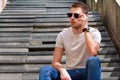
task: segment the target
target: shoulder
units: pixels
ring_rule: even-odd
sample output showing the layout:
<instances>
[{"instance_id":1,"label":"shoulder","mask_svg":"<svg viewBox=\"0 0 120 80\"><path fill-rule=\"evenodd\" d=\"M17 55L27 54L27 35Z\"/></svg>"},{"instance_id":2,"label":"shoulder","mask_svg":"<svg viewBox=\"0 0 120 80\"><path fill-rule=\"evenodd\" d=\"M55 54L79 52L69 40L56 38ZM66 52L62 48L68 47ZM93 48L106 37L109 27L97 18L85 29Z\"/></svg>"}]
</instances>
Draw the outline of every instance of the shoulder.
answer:
<instances>
[{"instance_id":1,"label":"shoulder","mask_svg":"<svg viewBox=\"0 0 120 80\"><path fill-rule=\"evenodd\" d=\"M90 28L90 32L93 33L100 33L98 29L92 27L88 27Z\"/></svg>"},{"instance_id":2,"label":"shoulder","mask_svg":"<svg viewBox=\"0 0 120 80\"><path fill-rule=\"evenodd\" d=\"M64 32L69 32L71 29L71 27L67 28L65 28L61 31Z\"/></svg>"},{"instance_id":3,"label":"shoulder","mask_svg":"<svg viewBox=\"0 0 120 80\"><path fill-rule=\"evenodd\" d=\"M65 28L58 34L64 35L69 34L71 32L71 28L69 27L70 28Z\"/></svg>"}]
</instances>

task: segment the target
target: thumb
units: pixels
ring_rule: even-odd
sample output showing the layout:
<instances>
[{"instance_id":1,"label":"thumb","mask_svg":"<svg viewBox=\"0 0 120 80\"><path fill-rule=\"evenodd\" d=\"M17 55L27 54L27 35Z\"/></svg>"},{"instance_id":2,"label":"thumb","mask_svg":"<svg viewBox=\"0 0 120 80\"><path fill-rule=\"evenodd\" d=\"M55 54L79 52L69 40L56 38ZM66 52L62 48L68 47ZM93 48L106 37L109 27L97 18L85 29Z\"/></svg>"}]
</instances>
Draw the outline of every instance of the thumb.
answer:
<instances>
[{"instance_id":1,"label":"thumb","mask_svg":"<svg viewBox=\"0 0 120 80\"><path fill-rule=\"evenodd\" d=\"M83 13L83 17L80 19L85 20L89 19L88 18L88 16L84 14Z\"/></svg>"}]
</instances>

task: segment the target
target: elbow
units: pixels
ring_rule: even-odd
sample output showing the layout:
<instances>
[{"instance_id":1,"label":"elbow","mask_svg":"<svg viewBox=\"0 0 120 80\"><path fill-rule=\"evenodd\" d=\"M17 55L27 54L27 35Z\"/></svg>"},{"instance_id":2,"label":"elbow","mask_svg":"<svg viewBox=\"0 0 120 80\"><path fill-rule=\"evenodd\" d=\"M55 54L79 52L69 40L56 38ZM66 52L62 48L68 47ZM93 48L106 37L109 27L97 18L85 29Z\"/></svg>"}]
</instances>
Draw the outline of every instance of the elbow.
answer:
<instances>
[{"instance_id":1,"label":"elbow","mask_svg":"<svg viewBox=\"0 0 120 80\"><path fill-rule=\"evenodd\" d=\"M51 65L54 67L54 66L53 62Z\"/></svg>"},{"instance_id":2,"label":"elbow","mask_svg":"<svg viewBox=\"0 0 120 80\"><path fill-rule=\"evenodd\" d=\"M96 56L97 55L100 48L100 46L98 44L94 47L89 48L89 50L88 51L91 56Z\"/></svg>"},{"instance_id":3,"label":"elbow","mask_svg":"<svg viewBox=\"0 0 120 80\"><path fill-rule=\"evenodd\" d=\"M61 63L57 62L52 62L52 66L55 67L59 64Z\"/></svg>"},{"instance_id":4,"label":"elbow","mask_svg":"<svg viewBox=\"0 0 120 80\"><path fill-rule=\"evenodd\" d=\"M99 48L92 48L88 50L88 53L92 56L96 56L98 53Z\"/></svg>"},{"instance_id":5,"label":"elbow","mask_svg":"<svg viewBox=\"0 0 120 80\"><path fill-rule=\"evenodd\" d=\"M55 62L52 62L52 66L55 67Z\"/></svg>"},{"instance_id":6,"label":"elbow","mask_svg":"<svg viewBox=\"0 0 120 80\"><path fill-rule=\"evenodd\" d=\"M98 53L98 51L96 50L90 50L89 53L91 56L96 56Z\"/></svg>"}]
</instances>

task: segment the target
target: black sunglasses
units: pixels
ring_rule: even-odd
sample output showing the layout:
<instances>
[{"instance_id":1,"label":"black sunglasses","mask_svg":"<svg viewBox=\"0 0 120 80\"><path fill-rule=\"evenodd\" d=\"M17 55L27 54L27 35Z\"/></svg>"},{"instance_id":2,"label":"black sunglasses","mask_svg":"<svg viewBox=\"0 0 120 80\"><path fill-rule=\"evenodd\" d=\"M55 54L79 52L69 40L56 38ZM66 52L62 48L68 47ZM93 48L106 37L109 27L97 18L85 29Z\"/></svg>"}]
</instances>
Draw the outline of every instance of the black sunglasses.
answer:
<instances>
[{"instance_id":1,"label":"black sunglasses","mask_svg":"<svg viewBox=\"0 0 120 80\"><path fill-rule=\"evenodd\" d=\"M71 14L73 13L67 13L67 15L70 19L71 18L73 14L75 19L76 17L76 19L79 18L79 14L77 13Z\"/></svg>"}]
</instances>

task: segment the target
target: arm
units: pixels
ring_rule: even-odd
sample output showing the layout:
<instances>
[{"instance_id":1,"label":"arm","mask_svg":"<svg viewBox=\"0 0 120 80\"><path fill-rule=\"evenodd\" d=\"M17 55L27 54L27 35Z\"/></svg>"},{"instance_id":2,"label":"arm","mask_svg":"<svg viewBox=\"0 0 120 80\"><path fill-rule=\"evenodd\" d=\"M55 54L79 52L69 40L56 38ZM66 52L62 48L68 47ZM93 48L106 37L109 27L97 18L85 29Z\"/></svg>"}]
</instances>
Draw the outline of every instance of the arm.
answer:
<instances>
[{"instance_id":1,"label":"arm","mask_svg":"<svg viewBox=\"0 0 120 80\"><path fill-rule=\"evenodd\" d=\"M85 31L84 33L85 37L86 45L88 53L93 56L96 55L97 55L98 51L100 47L100 44L98 42L94 41L91 34L90 33L90 32ZM88 28L88 15L83 14L83 20L82 18L83 24L83 28ZM98 36L99 36L99 35L98 34Z\"/></svg>"},{"instance_id":2,"label":"arm","mask_svg":"<svg viewBox=\"0 0 120 80\"><path fill-rule=\"evenodd\" d=\"M63 67L61 63L60 62L62 58L63 50L63 48L57 47L55 47L53 58L52 62L52 66L55 67L58 71L62 71L60 70L64 68Z\"/></svg>"},{"instance_id":3,"label":"arm","mask_svg":"<svg viewBox=\"0 0 120 80\"><path fill-rule=\"evenodd\" d=\"M84 32L85 38L87 49L89 54L93 56L93 55L97 55L98 51L100 47L99 43L94 41L92 38L91 34L88 32Z\"/></svg>"},{"instance_id":4,"label":"arm","mask_svg":"<svg viewBox=\"0 0 120 80\"><path fill-rule=\"evenodd\" d=\"M71 80L71 79L65 68L64 68L60 62L62 58L62 56L64 49L59 47L56 47L54 51L54 54L52 62L52 66L55 68L60 72L61 80Z\"/></svg>"}]
</instances>

